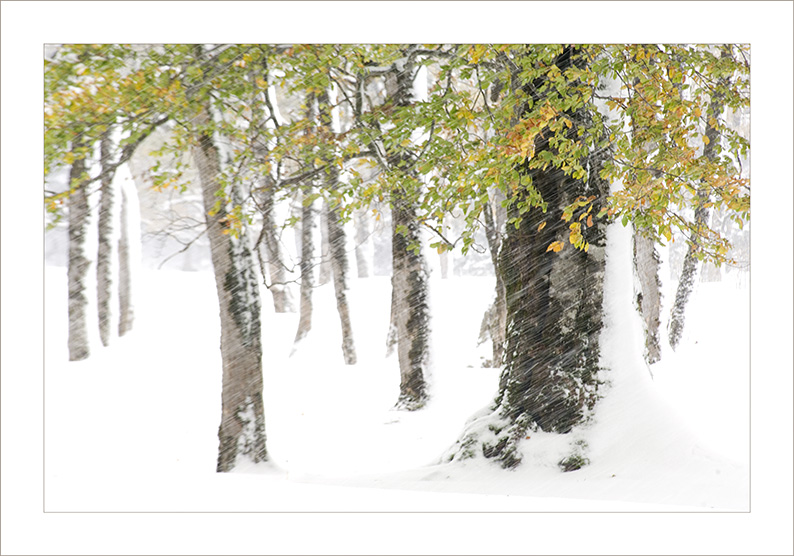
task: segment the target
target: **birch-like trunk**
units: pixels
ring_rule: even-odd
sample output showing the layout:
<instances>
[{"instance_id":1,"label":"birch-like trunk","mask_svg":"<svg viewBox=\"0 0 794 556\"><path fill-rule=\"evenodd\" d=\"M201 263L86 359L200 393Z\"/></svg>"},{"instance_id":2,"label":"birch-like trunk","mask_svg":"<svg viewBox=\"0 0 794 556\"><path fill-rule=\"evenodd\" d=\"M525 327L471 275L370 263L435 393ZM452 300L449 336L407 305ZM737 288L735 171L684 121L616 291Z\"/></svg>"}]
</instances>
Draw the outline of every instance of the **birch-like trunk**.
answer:
<instances>
[{"instance_id":1,"label":"birch-like trunk","mask_svg":"<svg viewBox=\"0 0 794 556\"><path fill-rule=\"evenodd\" d=\"M69 244L68 275L68 312L69 316L68 339L69 361L83 360L89 357L90 352L86 316L86 309L88 301L86 293L86 282L90 262L86 256L85 242L89 221L89 210L87 192L84 183L86 168L86 160L79 155L70 168L69 183L72 190L68 198L68 230ZM85 146L81 143L75 140L72 151L77 152Z\"/></svg>"},{"instance_id":2,"label":"birch-like trunk","mask_svg":"<svg viewBox=\"0 0 794 556\"><path fill-rule=\"evenodd\" d=\"M219 449L217 472L231 471L242 456L256 462L267 460L263 400L262 357L259 290L254 265L254 258L249 246L245 223L238 237L229 232L225 205L215 213L216 194L221 188L219 181L221 173L220 156L211 131L197 132L197 144L191 151L198 170L201 186L221 319L221 351L223 371L222 388L222 417L219 429ZM208 107L204 106L194 121L199 129L209 127L212 121Z\"/></svg>"},{"instance_id":3,"label":"birch-like trunk","mask_svg":"<svg viewBox=\"0 0 794 556\"><path fill-rule=\"evenodd\" d=\"M108 346L110 341L112 313L111 309L113 248L112 241L115 194L113 180L114 172L108 169L111 162L113 144L109 130L102 135L100 142L100 162L101 166L99 214L98 219L97 291L98 322L100 337L103 346Z\"/></svg>"}]
</instances>

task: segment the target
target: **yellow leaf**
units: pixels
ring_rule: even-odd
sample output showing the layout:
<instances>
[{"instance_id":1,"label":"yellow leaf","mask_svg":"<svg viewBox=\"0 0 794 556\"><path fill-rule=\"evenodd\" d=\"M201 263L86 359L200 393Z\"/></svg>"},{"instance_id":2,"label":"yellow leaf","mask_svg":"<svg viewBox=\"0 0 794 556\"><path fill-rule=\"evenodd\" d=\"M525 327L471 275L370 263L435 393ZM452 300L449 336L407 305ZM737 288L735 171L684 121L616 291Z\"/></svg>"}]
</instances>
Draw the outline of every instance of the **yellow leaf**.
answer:
<instances>
[{"instance_id":1,"label":"yellow leaf","mask_svg":"<svg viewBox=\"0 0 794 556\"><path fill-rule=\"evenodd\" d=\"M588 215L587 221L586 223L588 227L590 227L594 224L593 223L592 215Z\"/></svg>"},{"instance_id":2,"label":"yellow leaf","mask_svg":"<svg viewBox=\"0 0 794 556\"><path fill-rule=\"evenodd\" d=\"M710 141L708 137L709 136L704 135L703 137L703 141L705 145L707 145L711 142Z\"/></svg>"},{"instance_id":3,"label":"yellow leaf","mask_svg":"<svg viewBox=\"0 0 794 556\"><path fill-rule=\"evenodd\" d=\"M564 246L564 244L563 243L559 241L555 241L550 244L547 249L546 252L550 251L557 252L561 251Z\"/></svg>"},{"instance_id":4,"label":"yellow leaf","mask_svg":"<svg viewBox=\"0 0 794 556\"><path fill-rule=\"evenodd\" d=\"M544 221L538 226L537 230L540 231L546 226L546 222Z\"/></svg>"}]
</instances>

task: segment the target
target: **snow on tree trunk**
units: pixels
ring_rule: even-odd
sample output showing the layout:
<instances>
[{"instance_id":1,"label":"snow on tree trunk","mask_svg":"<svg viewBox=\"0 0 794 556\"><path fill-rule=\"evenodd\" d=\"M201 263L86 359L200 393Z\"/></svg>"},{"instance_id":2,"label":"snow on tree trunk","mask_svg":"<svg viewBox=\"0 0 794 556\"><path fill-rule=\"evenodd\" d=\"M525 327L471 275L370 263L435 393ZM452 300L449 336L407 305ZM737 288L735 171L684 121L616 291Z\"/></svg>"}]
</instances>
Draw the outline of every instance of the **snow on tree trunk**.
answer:
<instances>
[{"instance_id":1,"label":"snow on tree trunk","mask_svg":"<svg viewBox=\"0 0 794 556\"><path fill-rule=\"evenodd\" d=\"M220 190L220 155L210 132L204 131L197 134L198 144L191 149L198 170L202 191L206 222L220 310L221 328L221 350L223 370L222 387L222 417L219 429L219 449L217 472L227 472L234 468L242 456L255 462L266 461L264 414L262 398L263 382L259 289L254 268L254 258L248 243L247 233L244 223L237 237L228 227L226 207L222 204L216 213L216 192ZM195 119L198 129L211 124L209 107L204 107Z\"/></svg>"},{"instance_id":2,"label":"snow on tree trunk","mask_svg":"<svg viewBox=\"0 0 794 556\"><path fill-rule=\"evenodd\" d=\"M550 165L547 169L528 169L525 162L518 166L519 174L528 176L548 206L546 213L535 207L524 214L519 227L508 226L501 250L499 265L505 283L507 315L505 358L498 393L491 411L469 425L463 436L448 454L449 459L472 457L478 454L497 460L505 468L515 468L523 460L519 445L530 429L566 433L586 420L596 401L599 378L599 340L603 317L603 285L605 266L605 223L595 218L590 226L582 225L584 238L589 244L589 251L577 250L568 245L560 252L549 251L548 246L555 241L568 241L568 224L562 218L564 208L580 196L596 198L592 211L597 213L608 194L608 184L598 176L605 153L590 156L587 165L589 178L576 180ZM565 472L585 465L586 459L577 452L558 463ZM571 62L572 48L566 48L555 64L563 71ZM569 132L575 135L578 125L589 116L582 110L568 115L575 124ZM535 153L549 148L548 140L541 136L536 139ZM519 187L516 194L518 202L524 201L528 191ZM508 218L519 217L518 210L513 202L508 213ZM533 83L536 92L543 83Z\"/></svg>"},{"instance_id":3,"label":"snow on tree trunk","mask_svg":"<svg viewBox=\"0 0 794 556\"><path fill-rule=\"evenodd\" d=\"M660 259L656 249L654 240L646 236L643 231L635 226L633 232L633 266L636 283L635 292L635 299L644 325L645 345L644 356L647 363L652 364L658 362L661 358L661 350L659 333L660 323L661 297L661 284L659 278Z\"/></svg>"},{"instance_id":4,"label":"snow on tree trunk","mask_svg":"<svg viewBox=\"0 0 794 556\"><path fill-rule=\"evenodd\" d=\"M697 256L700 250L697 232L693 236L685 257L671 314L668 333L670 346L675 350L682 337L685 317L685 309L697 277L699 260ZM712 160L719 156L715 149L720 139L720 134L718 129L712 125L712 119L717 120L723 112L723 101L719 95L715 95L711 100L708 114L703 152L703 156ZM703 187L697 193L695 216L695 225L698 232L706 228L709 222L710 210L708 206L710 194L707 187ZM725 56L729 55L724 49L721 55Z\"/></svg>"},{"instance_id":5,"label":"snow on tree trunk","mask_svg":"<svg viewBox=\"0 0 794 556\"><path fill-rule=\"evenodd\" d=\"M127 192L122 186L121 191L120 222L120 231L118 243L119 273L119 314L118 335L123 336L133 328L134 315L131 296L131 266L129 228L129 201Z\"/></svg>"},{"instance_id":6,"label":"snow on tree trunk","mask_svg":"<svg viewBox=\"0 0 794 556\"><path fill-rule=\"evenodd\" d=\"M90 263L86 255L85 243L89 219L89 207L86 187L83 183L86 166L85 160L78 157L70 167L69 182L72 191L68 198L68 230L69 244L68 275L68 309L69 319L68 338L69 360L74 361L86 359L90 353L86 316L86 309L88 302L86 291L86 280ZM76 151L84 146L75 140L72 150Z\"/></svg>"},{"instance_id":7,"label":"snow on tree trunk","mask_svg":"<svg viewBox=\"0 0 794 556\"><path fill-rule=\"evenodd\" d=\"M108 166L111 162L112 141L109 130L102 135L100 142L100 162L101 166L100 189L100 199L98 223L97 291L98 320L100 337L103 346L108 346L110 341L112 312L111 308L112 282L111 269L113 254L112 236L113 232L114 200L114 193L113 172L109 170Z\"/></svg>"},{"instance_id":8,"label":"snow on tree trunk","mask_svg":"<svg viewBox=\"0 0 794 556\"><path fill-rule=\"evenodd\" d=\"M311 195L311 188L307 185L302 192L304 201L301 212L301 254L299 267L300 271L300 291L299 322L294 342L293 354L298 343L307 336L311 329L312 323L312 292L314 285L314 266L313 262L314 250L314 210L310 201Z\"/></svg>"}]
</instances>

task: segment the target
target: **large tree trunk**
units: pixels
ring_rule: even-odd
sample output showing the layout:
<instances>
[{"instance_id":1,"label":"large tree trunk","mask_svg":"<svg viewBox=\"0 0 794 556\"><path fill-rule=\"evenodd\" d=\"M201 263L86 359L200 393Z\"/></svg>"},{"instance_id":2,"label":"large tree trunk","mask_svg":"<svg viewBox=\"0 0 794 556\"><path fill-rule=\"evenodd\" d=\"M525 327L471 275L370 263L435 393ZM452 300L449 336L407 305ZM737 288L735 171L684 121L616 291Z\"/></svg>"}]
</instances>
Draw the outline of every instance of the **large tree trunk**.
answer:
<instances>
[{"instance_id":1,"label":"large tree trunk","mask_svg":"<svg viewBox=\"0 0 794 556\"><path fill-rule=\"evenodd\" d=\"M217 472L227 472L234 468L242 456L254 462L266 461L265 431L263 401L262 357L259 290L254 268L254 258L249 246L245 224L238 236L230 232L226 221L227 211L224 205L215 213L216 193L221 187L218 181L220 174L220 158L210 130L197 133L198 144L191 149L201 183L208 235L219 303L221 324L221 351L223 368L222 417L219 433L219 451ZM209 107L204 107L196 118L197 127L210 126Z\"/></svg>"},{"instance_id":2,"label":"large tree trunk","mask_svg":"<svg viewBox=\"0 0 794 556\"><path fill-rule=\"evenodd\" d=\"M68 339L69 361L85 360L90 354L86 316L87 299L86 290L86 280L90 263L86 256L85 242L89 219L89 208L86 188L83 182L86 169L85 159L80 154L70 168L69 183L72 190L68 198L68 226L69 248L68 273L68 308L69 318ZM78 152L84 145L75 140L73 147L73 152Z\"/></svg>"},{"instance_id":3,"label":"large tree trunk","mask_svg":"<svg viewBox=\"0 0 794 556\"><path fill-rule=\"evenodd\" d=\"M708 187L702 187L697 194L695 216L695 223L697 231L692 238L687 253L685 257L669 323L669 344L675 350L683 335L685 309L697 277L699 262L697 257L700 247L697 234L708 226L710 211L708 207L709 197ZM717 155L715 149L720 137L718 129L711 125L712 119L717 120L723 112L723 100L716 94L711 100L708 115L705 135L707 139L703 152L703 156L709 159L714 159ZM723 49L723 56L730 55Z\"/></svg>"},{"instance_id":4,"label":"large tree trunk","mask_svg":"<svg viewBox=\"0 0 794 556\"><path fill-rule=\"evenodd\" d=\"M120 222L120 231L118 243L119 271L119 316L118 335L123 336L132 329L134 318L131 288L131 270L129 228L128 218L129 206L128 194L122 186L121 193Z\"/></svg>"},{"instance_id":5,"label":"large tree trunk","mask_svg":"<svg viewBox=\"0 0 794 556\"><path fill-rule=\"evenodd\" d=\"M519 173L530 177L533 185L548 205L547 212L535 207L524 213L519 228L508 225L498 264L505 282L507 319L504 367L492 413L482 417L490 423L483 431L482 422L472 426L453 449L450 458L464 458L480 454L498 460L505 469L517 466L522 460L519 445L530 428L567 434L577 425L584 422L595 403L599 368L599 338L602 326L605 259L605 224L598 219L582 221L583 235L589 246L588 251L578 250L568 245L558 253L547 249L555 241L568 242L568 224L562 219L563 208L582 196L595 198L592 213L597 213L608 193L608 185L598 175L602 161L591 155L588 165L589 179L576 180L551 166L544 170L518 166ZM586 462L578 455L561 461L560 466L567 471L576 469ZM563 72L574 55L573 48L567 48L555 63ZM588 115L581 111L567 115L577 124L569 131L574 138L578 126ZM549 148L548 140L541 136L536 139L536 153ZM525 201L526 188L516 187L517 202ZM518 211L514 202L507 217L519 217ZM533 83L528 92L540 89L542 83Z\"/></svg>"},{"instance_id":6,"label":"large tree trunk","mask_svg":"<svg viewBox=\"0 0 794 556\"><path fill-rule=\"evenodd\" d=\"M101 174L100 199L98 223L97 292L99 333L103 346L109 346L111 331L111 304L112 284L111 269L113 255L112 236L113 232L114 200L115 195L113 180L114 172L107 169L111 162L112 142L109 130L102 135L100 142L100 154Z\"/></svg>"}]
</instances>

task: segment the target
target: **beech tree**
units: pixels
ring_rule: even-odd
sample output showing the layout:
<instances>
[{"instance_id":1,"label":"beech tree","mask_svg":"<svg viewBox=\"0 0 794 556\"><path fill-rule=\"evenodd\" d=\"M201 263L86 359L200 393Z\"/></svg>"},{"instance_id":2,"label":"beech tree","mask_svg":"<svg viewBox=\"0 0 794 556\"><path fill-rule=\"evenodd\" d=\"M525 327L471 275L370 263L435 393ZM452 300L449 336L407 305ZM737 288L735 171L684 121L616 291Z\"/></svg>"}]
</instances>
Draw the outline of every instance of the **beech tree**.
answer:
<instances>
[{"instance_id":1,"label":"beech tree","mask_svg":"<svg viewBox=\"0 0 794 556\"><path fill-rule=\"evenodd\" d=\"M522 441L530 429L568 434L594 415L608 369L599 368L606 225L615 221L633 227L639 303L646 329L646 360L658 359L658 279L654 247L676 240L688 243L688 259L722 264L730 260L730 243L720 230L709 227L709 211L718 211L740 227L749 220L749 184L736 164L749 151L749 141L727 123L726 115L749 107L749 48L742 45L267 45L154 46L141 49L137 67L106 76L112 91L148 91L125 99L118 114L131 135L119 156L164 117L174 122L177 131L169 149L191 152L199 167L221 312L223 369L223 404L218 471L231 470L240 455L265 460L258 284L249 239L257 198L270 198L267 205L302 194L304 237L311 229L313 203L321 197L327 202L331 260L345 260L333 245L342 246L341 223L380 203L389 203L392 223L392 319L401 375L399 406L417 410L426 403L430 314L427 301L427 267L422 255L423 229L436 235L430 246L440 253L459 248L464 254L475 246L474 232L484 225L496 273L495 302L490 323L494 362L503 368L494 402L468 424L447 458L486 457L509 469L520 464ZM272 76L278 74L278 85L297 97L302 111L269 128L256 119ZM71 107L44 146L72 165L81 158L68 156L84 114ZM566 472L588 463L584 445L575 444L558 465ZM344 332L344 264L333 264L337 301ZM343 110L350 122L344 131L324 122L322 111ZM313 270L306 237L301 272L308 293ZM453 235L448 222L451 214L463 215L463 231ZM72 166L75 184L91 183L79 166ZM161 175L157 184L179 187L176 176ZM419 90L417 75L429 74L426 90ZM78 187L62 198L80 203ZM359 171L364 161L374 167L371 176ZM339 94L335 102L326 93L332 85ZM56 96L70 94L59 83ZM690 274L681 277L684 292Z\"/></svg>"}]
</instances>

